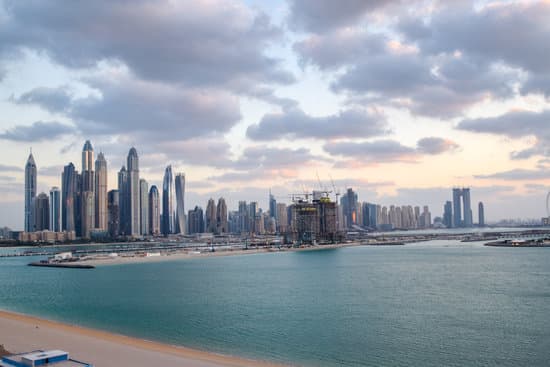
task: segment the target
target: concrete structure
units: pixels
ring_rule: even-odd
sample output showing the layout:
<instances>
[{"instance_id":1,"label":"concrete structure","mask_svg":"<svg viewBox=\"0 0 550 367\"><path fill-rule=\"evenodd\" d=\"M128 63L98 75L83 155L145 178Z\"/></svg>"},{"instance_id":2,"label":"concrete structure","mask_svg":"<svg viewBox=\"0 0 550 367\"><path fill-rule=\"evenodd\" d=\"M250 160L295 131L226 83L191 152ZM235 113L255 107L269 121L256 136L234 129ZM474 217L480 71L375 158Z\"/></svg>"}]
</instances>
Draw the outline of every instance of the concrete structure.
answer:
<instances>
[{"instance_id":1,"label":"concrete structure","mask_svg":"<svg viewBox=\"0 0 550 367\"><path fill-rule=\"evenodd\" d=\"M227 206L224 198L222 197L223 198L219 198L218 203L216 207L216 233L221 234L229 233L228 232L228 223Z\"/></svg>"},{"instance_id":2,"label":"concrete structure","mask_svg":"<svg viewBox=\"0 0 550 367\"><path fill-rule=\"evenodd\" d=\"M62 367L92 367L92 365L87 363L71 359L68 353L60 350L50 350L46 351L40 350L3 357L0 363L0 367L24 367L47 366L52 365Z\"/></svg>"},{"instance_id":3,"label":"concrete structure","mask_svg":"<svg viewBox=\"0 0 550 367\"><path fill-rule=\"evenodd\" d=\"M35 161L31 151L25 166L25 196L24 227L25 231L29 232L34 230L33 211L33 206L32 208L33 201L36 195L37 187L37 169Z\"/></svg>"},{"instance_id":4,"label":"concrete structure","mask_svg":"<svg viewBox=\"0 0 550 367\"><path fill-rule=\"evenodd\" d=\"M75 220L76 218L76 203L78 187L77 186L77 179L78 173L75 169L73 163L70 163L64 167L62 178L62 191L61 196L62 200L61 207L61 221L63 231L76 231L76 226Z\"/></svg>"},{"instance_id":5,"label":"concrete structure","mask_svg":"<svg viewBox=\"0 0 550 367\"><path fill-rule=\"evenodd\" d=\"M185 234L186 230L186 223L185 208L184 204L185 204L184 198L185 194L185 174L181 173L177 173L175 177L175 188L176 202L175 231L176 233Z\"/></svg>"},{"instance_id":6,"label":"concrete structure","mask_svg":"<svg viewBox=\"0 0 550 367\"><path fill-rule=\"evenodd\" d=\"M49 224L49 229L55 232L61 232L61 193L59 187L52 187L50 191L49 202L49 207L50 211L49 216L50 223Z\"/></svg>"},{"instance_id":7,"label":"concrete structure","mask_svg":"<svg viewBox=\"0 0 550 367\"><path fill-rule=\"evenodd\" d=\"M213 199L211 198L210 198L207 204L205 216L205 231L211 233L216 233L217 229L217 210L216 205Z\"/></svg>"},{"instance_id":8,"label":"concrete structure","mask_svg":"<svg viewBox=\"0 0 550 367\"><path fill-rule=\"evenodd\" d=\"M203 233L205 228L204 225L204 217L202 208L195 206L196 207L188 212L188 234L196 234Z\"/></svg>"},{"instance_id":9,"label":"concrete structure","mask_svg":"<svg viewBox=\"0 0 550 367\"><path fill-rule=\"evenodd\" d=\"M286 233L288 230L288 220L287 209L287 205L283 203L277 203L276 205L277 217L277 231L280 233Z\"/></svg>"},{"instance_id":10,"label":"concrete structure","mask_svg":"<svg viewBox=\"0 0 550 367\"><path fill-rule=\"evenodd\" d=\"M108 199L107 194L108 180L107 163L102 152L100 152L95 162L95 225L97 229L104 230L108 230Z\"/></svg>"},{"instance_id":11,"label":"concrete structure","mask_svg":"<svg viewBox=\"0 0 550 367\"><path fill-rule=\"evenodd\" d=\"M60 242L73 241L76 239L76 235L74 231L53 232L46 230L45 231L31 232L19 232L17 238L20 242L47 242L51 243Z\"/></svg>"},{"instance_id":12,"label":"concrete structure","mask_svg":"<svg viewBox=\"0 0 550 367\"><path fill-rule=\"evenodd\" d=\"M451 228L453 225L452 205L452 201L446 201L444 208L443 219L443 223L447 228Z\"/></svg>"},{"instance_id":13,"label":"concrete structure","mask_svg":"<svg viewBox=\"0 0 550 367\"><path fill-rule=\"evenodd\" d=\"M120 233L120 205L119 190L112 190L108 192L108 232L111 238L116 238Z\"/></svg>"},{"instance_id":14,"label":"concrete structure","mask_svg":"<svg viewBox=\"0 0 550 367\"><path fill-rule=\"evenodd\" d=\"M353 188L348 188L346 192L341 199L341 204L343 212L344 222L344 227L349 228L354 225L358 224L358 207L357 194L351 189Z\"/></svg>"},{"instance_id":15,"label":"concrete structure","mask_svg":"<svg viewBox=\"0 0 550 367\"><path fill-rule=\"evenodd\" d=\"M33 211L34 231L50 230L50 221L49 217L50 213L49 203L49 199L48 195L44 193L41 193L33 199Z\"/></svg>"},{"instance_id":16,"label":"concrete structure","mask_svg":"<svg viewBox=\"0 0 550 367\"><path fill-rule=\"evenodd\" d=\"M139 184L140 180L139 165L139 161L137 151L133 146L129 151L127 159L128 181L128 195L129 203L128 207L129 211L129 222L128 235L135 236L139 236L141 227L140 204L140 188Z\"/></svg>"},{"instance_id":17,"label":"concrete structure","mask_svg":"<svg viewBox=\"0 0 550 367\"><path fill-rule=\"evenodd\" d=\"M483 202L479 202L478 205L478 226L480 227L484 227L485 225L485 221L484 206Z\"/></svg>"},{"instance_id":18,"label":"concrete structure","mask_svg":"<svg viewBox=\"0 0 550 367\"><path fill-rule=\"evenodd\" d=\"M473 226L470 193L470 188L453 188L453 227L464 227L468 228Z\"/></svg>"},{"instance_id":19,"label":"concrete structure","mask_svg":"<svg viewBox=\"0 0 550 367\"><path fill-rule=\"evenodd\" d=\"M161 206L160 202L160 198L158 189L156 185L152 185L149 191L149 230L150 234L154 235L158 235L161 233L160 228L161 228L160 221Z\"/></svg>"},{"instance_id":20,"label":"concrete structure","mask_svg":"<svg viewBox=\"0 0 550 367\"><path fill-rule=\"evenodd\" d=\"M147 181L144 179L140 179L140 235L148 235L150 231L149 230L149 189Z\"/></svg>"},{"instance_id":21,"label":"concrete structure","mask_svg":"<svg viewBox=\"0 0 550 367\"><path fill-rule=\"evenodd\" d=\"M162 205L162 214L161 229L162 233L166 236L175 232L174 213L174 186L173 179L172 168L170 165L166 167L163 182Z\"/></svg>"},{"instance_id":22,"label":"concrete structure","mask_svg":"<svg viewBox=\"0 0 550 367\"><path fill-rule=\"evenodd\" d=\"M130 228L129 202L128 181L128 172L124 166L122 166L118 174L118 179L119 217L119 234L128 235L130 232L129 228Z\"/></svg>"},{"instance_id":23,"label":"concrete structure","mask_svg":"<svg viewBox=\"0 0 550 367\"><path fill-rule=\"evenodd\" d=\"M83 146L82 157L82 164L80 192L80 226L77 226L77 235L79 235L84 238L90 238L90 233L95 227L95 220L96 216L95 211L95 196L94 192L95 186L95 173L93 169L93 163L94 151L90 141L88 139Z\"/></svg>"},{"instance_id":24,"label":"concrete structure","mask_svg":"<svg viewBox=\"0 0 550 367\"><path fill-rule=\"evenodd\" d=\"M83 191L80 198L81 218L80 234L77 230L77 236L78 234L83 238L90 238L90 233L94 230L95 212L95 196L93 191Z\"/></svg>"}]
</instances>

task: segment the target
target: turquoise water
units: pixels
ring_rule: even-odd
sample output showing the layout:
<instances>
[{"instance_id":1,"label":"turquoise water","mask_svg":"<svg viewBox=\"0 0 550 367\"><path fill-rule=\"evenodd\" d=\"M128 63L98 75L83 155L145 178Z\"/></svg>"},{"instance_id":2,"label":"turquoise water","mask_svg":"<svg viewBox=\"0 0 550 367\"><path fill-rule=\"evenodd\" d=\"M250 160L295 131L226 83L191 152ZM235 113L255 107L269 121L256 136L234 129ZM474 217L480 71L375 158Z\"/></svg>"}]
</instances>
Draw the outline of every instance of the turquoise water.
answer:
<instances>
[{"instance_id":1,"label":"turquoise water","mask_svg":"<svg viewBox=\"0 0 550 367\"><path fill-rule=\"evenodd\" d=\"M550 248L488 248L476 243L463 244L452 241L432 241L426 243L389 247L360 247L332 250L210 258L169 262L106 266L89 271L66 269L32 268L24 265L33 258L0 258L0 308L164 342L253 358L311 366L545 366L550 364Z\"/></svg>"}]
</instances>

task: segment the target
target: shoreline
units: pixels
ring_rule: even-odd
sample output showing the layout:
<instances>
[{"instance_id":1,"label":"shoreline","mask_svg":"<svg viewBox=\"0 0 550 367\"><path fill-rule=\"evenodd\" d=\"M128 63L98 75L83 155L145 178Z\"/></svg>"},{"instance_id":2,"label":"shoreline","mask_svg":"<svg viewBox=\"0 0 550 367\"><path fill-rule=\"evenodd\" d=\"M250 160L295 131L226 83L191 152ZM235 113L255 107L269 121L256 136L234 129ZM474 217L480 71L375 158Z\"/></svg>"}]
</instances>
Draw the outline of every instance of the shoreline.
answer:
<instances>
[{"instance_id":1,"label":"shoreline","mask_svg":"<svg viewBox=\"0 0 550 367\"><path fill-rule=\"evenodd\" d=\"M10 353L19 353L39 349L60 349L65 350L75 358L92 364L96 367L130 365L137 367L144 367L152 365L179 365L203 367L234 367L238 366L249 367L255 366L266 367L282 367L287 365L215 353L187 347L167 344L155 341L147 340L101 330L60 322L0 309L0 342Z\"/></svg>"}]
</instances>

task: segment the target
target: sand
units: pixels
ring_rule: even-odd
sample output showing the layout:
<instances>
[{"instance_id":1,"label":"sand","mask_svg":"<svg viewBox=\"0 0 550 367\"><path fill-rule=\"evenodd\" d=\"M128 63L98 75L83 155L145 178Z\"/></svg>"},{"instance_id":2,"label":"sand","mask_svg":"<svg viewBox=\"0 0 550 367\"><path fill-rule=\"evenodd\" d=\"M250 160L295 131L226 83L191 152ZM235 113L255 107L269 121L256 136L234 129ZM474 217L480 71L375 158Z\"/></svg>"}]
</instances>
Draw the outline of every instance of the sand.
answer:
<instances>
[{"instance_id":1,"label":"sand","mask_svg":"<svg viewBox=\"0 0 550 367\"><path fill-rule=\"evenodd\" d=\"M15 313L0 310L0 343L9 351L13 353L20 353L40 349L60 349L69 352L71 358L93 364L96 367L110 367L133 366L138 367L163 366L217 367L240 366L279 366L267 362L255 361L182 347L168 345L76 326L61 323Z\"/></svg>"}]
</instances>

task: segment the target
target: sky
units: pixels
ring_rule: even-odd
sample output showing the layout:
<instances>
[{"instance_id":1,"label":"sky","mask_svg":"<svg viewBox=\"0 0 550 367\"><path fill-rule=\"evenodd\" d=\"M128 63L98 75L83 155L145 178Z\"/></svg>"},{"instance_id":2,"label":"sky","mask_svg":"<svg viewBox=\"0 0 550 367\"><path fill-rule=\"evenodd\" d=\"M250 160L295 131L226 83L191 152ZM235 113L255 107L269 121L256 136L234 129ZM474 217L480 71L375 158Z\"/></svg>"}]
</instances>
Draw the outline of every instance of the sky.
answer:
<instances>
[{"instance_id":1,"label":"sky","mask_svg":"<svg viewBox=\"0 0 550 367\"><path fill-rule=\"evenodd\" d=\"M550 187L550 5L550 1L372 0L218 0L0 1L0 226L22 229L24 213L24 166L31 148L38 168L38 192L60 185L62 167L72 161L80 171L82 146L90 139L97 155L102 150L109 165L109 189L116 189L116 172L124 165L129 148L135 146L140 157L140 177L160 187L166 165L186 174L186 210L224 196L231 211L240 200L256 201L266 209L269 189L280 202L290 202L289 195L320 189L342 194L348 186L358 192L359 200L388 205L429 205L433 216L440 216L454 186L470 187L475 219L478 201L484 201L487 221L514 218L539 218L546 215L546 195Z\"/></svg>"}]
</instances>

